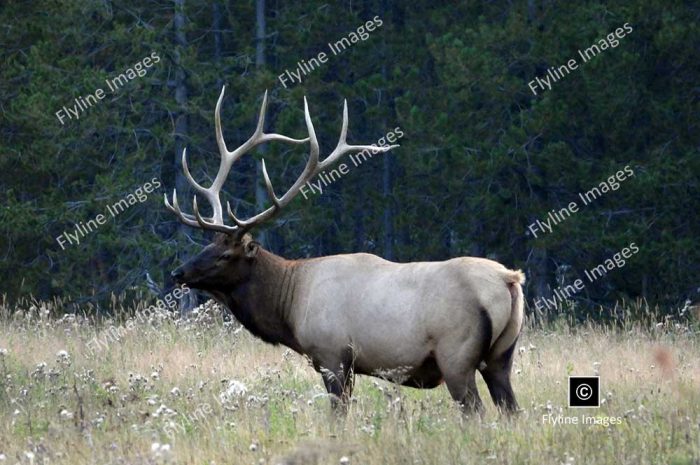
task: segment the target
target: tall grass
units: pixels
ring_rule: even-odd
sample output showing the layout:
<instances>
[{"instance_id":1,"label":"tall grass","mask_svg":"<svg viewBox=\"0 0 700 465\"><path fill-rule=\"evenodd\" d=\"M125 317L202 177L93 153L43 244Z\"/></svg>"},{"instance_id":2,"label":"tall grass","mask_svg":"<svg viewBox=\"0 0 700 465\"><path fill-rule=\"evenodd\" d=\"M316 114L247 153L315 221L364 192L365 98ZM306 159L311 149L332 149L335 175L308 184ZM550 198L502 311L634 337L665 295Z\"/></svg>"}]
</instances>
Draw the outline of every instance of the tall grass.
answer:
<instances>
[{"instance_id":1,"label":"tall grass","mask_svg":"<svg viewBox=\"0 0 700 465\"><path fill-rule=\"evenodd\" d=\"M479 388L487 408L483 417L463 417L443 387L425 391L399 387L374 378L359 377L350 412L345 420L333 417L320 378L305 359L283 347L274 347L258 341L232 321L222 319L220 309L209 303L183 319L161 312L139 320L138 310L122 308L114 319L62 313L61 303L26 302L14 306L0 305L0 463L131 464L178 463L209 464L481 464L485 463L648 464L696 464L700 459L700 351L697 327L688 317L666 318L647 310L647 318L600 324L589 321L573 323L565 316L529 324L522 335L513 368L513 383L522 411L512 419L498 414L488 397L487 388L479 377ZM568 409L567 404L567 375L601 375L602 403L599 409ZM542 420L546 414L568 416L616 417L621 425L553 425ZM620 309L630 315L636 309Z\"/></svg>"}]
</instances>

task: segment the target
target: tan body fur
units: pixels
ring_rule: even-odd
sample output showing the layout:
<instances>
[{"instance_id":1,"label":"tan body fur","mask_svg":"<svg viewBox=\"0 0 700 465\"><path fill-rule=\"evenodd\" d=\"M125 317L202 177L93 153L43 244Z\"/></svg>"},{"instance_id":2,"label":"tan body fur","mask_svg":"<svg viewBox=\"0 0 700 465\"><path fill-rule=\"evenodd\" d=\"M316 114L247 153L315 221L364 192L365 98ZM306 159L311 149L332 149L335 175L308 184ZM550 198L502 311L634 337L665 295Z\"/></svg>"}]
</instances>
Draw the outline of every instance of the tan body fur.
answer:
<instances>
[{"instance_id":1,"label":"tan body fur","mask_svg":"<svg viewBox=\"0 0 700 465\"><path fill-rule=\"evenodd\" d=\"M297 308L291 325L303 350L323 363L324 354L338 351L338 347L353 346L355 369L368 374L381 370L419 366L431 353L441 355L438 351L441 343L460 346L446 352L481 353L483 341L479 326L473 323L480 321L479 311L486 311L493 327L488 349L494 345L512 318L517 330L504 335L496 349L500 354L512 344L519 333L522 309L518 308L513 316L511 294L506 283L520 279L511 271L493 261L476 258L457 258L444 262L392 263L370 254L353 254L328 257L300 262L297 266L298 285Z\"/></svg>"}]
</instances>

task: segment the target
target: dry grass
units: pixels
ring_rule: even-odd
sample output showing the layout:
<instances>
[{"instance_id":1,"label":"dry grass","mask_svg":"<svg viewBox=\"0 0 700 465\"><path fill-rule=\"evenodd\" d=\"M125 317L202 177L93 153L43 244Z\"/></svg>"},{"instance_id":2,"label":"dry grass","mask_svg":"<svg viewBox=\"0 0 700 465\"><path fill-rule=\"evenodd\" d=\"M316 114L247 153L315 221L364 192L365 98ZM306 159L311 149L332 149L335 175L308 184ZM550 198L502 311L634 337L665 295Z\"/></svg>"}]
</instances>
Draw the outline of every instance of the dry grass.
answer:
<instances>
[{"instance_id":1,"label":"dry grass","mask_svg":"<svg viewBox=\"0 0 700 465\"><path fill-rule=\"evenodd\" d=\"M463 418L443 387L428 391L401 388L372 378L360 377L351 411L344 422L332 418L320 379L303 358L283 348L268 346L214 315L210 306L185 321L159 317L120 329L119 338L109 336L110 320L97 324L72 316L51 319L46 308L0 309L0 418L0 463L45 464L98 464L186 463L207 464L462 464L475 463L698 464L700 460L700 355L698 332L685 325L665 323L647 330L631 327L621 330L561 325L555 330L529 329L523 334L514 365L513 385L523 410L515 419L498 416L480 379L478 384L488 410L483 418ZM567 374L591 375L600 373L604 402L600 409L567 409ZM575 416L621 417L621 425L554 425L542 423L547 413ZM90 340L97 335L109 344L98 349Z\"/></svg>"}]
</instances>

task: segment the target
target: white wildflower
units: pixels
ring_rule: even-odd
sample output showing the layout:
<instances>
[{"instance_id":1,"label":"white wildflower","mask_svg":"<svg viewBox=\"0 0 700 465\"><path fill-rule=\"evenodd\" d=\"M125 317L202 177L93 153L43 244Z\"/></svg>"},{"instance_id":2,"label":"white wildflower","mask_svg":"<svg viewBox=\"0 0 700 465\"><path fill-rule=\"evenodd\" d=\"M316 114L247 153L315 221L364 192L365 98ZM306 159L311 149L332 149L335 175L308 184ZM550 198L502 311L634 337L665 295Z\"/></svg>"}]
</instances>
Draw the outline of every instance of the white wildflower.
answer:
<instances>
[{"instance_id":1,"label":"white wildflower","mask_svg":"<svg viewBox=\"0 0 700 465\"><path fill-rule=\"evenodd\" d=\"M370 436L374 436L375 432L375 429L374 425L367 425L363 426L359 429Z\"/></svg>"},{"instance_id":2,"label":"white wildflower","mask_svg":"<svg viewBox=\"0 0 700 465\"><path fill-rule=\"evenodd\" d=\"M166 417L176 415L176 412L165 405L161 404L160 406L153 414L154 417L164 416Z\"/></svg>"},{"instance_id":3,"label":"white wildflower","mask_svg":"<svg viewBox=\"0 0 700 465\"><path fill-rule=\"evenodd\" d=\"M169 455L171 451L171 444L162 444L155 442L151 446L151 451L154 457L158 458L165 457Z\"/></svg>"},{"instance_id":4,"label":"white wildflower","mask_svg":"<svg viewBox=\"0 0 700 465\"><path fill-rule=\"evenodd\" d=\"M247 392L247 388L244 384L240 382L235 380L230 380L226 389L226 390L221 392L219 396L222 403L231 402L234 398L243 397Z\"/></svg>"},{"instance_id":5,"label":"white wildflower","mask_svg":"<svg viewBox=\"0 0 700 465\"><path fill-rule=\"evenodd\" d=\"M69 354L66 350L61 350L56 353L56 359L59 364L65 365L69 365L71 362L71 358Z\"/></svg>"}]
</instances>

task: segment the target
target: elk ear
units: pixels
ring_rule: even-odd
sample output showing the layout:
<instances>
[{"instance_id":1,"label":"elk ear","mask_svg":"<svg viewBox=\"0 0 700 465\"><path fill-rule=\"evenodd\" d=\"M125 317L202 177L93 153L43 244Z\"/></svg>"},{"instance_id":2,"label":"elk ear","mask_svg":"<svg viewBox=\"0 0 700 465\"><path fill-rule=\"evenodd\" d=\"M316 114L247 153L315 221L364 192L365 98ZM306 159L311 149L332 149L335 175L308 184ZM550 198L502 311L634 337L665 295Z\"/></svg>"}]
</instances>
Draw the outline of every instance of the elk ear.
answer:
<instances>
[{"instance_id":1,"label":"elk ear","mask_svg":"<svg viewBox=\"0 0 700 465\"><path fill-rule=\"evenodd\" d=\"M244 251L245 255L247 258L251 258L255 257L259 249L260 244L254 240L250 240L244 244Z\"/></svg>"}]
</instances>

